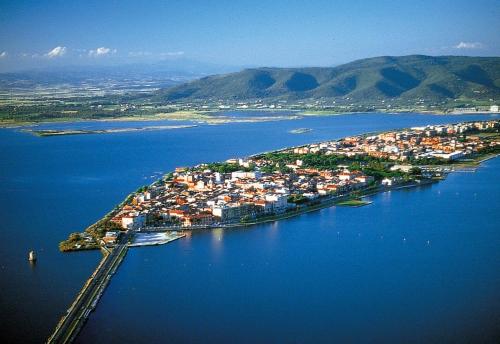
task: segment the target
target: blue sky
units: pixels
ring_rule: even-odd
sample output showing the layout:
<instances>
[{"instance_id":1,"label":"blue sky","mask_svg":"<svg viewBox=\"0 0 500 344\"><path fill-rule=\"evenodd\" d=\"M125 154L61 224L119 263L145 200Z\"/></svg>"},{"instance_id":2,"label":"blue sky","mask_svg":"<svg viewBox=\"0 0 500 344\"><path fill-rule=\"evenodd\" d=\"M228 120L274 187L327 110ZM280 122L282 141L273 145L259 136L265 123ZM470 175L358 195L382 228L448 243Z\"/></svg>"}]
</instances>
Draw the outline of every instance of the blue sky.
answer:
<instances>
[{"instance_id":1,"label":"blue sky","mask_svg":"<svg viewBox=\"0 0 500 344\"><path fill-rule=\"evenodd\" d=\"M104 1L81 0L69 1L0 1L0 70L10 70L35 66L79 64L111 64L158 61L164 59L187 59L234 66L275 66L334 65L360 58L383 55L427 54L432 55L471 55L500 56L500 1L443 1L439 0L401 1L279 1L188 1Z\"/></svg>"}]
</instances>

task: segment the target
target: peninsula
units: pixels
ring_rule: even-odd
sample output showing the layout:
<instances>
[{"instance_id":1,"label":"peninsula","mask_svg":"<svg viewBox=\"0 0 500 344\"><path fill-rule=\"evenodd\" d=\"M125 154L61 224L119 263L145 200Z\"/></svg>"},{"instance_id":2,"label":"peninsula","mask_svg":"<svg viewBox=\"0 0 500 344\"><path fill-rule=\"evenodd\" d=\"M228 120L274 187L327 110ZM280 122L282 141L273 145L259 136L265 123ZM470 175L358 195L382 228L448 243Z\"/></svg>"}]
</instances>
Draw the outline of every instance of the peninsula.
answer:
<instances>
[{"instance_id":1,"label":"peninsula","mask_svg":"<svg viewBox=\"0 0 500 344\"><path fill-rule=\"evenodd\" d=\"M192 128L197 126L195 125L171 125L169 126L164 125L160 126L148 126L133 128L126 128L104 129L63 129L59 130L53 129L23 129L22 131L28 132L40 137L51 136L78 135L87 134L103 134L114 133L137 132L141 131L164 130L179 129Z\"/></svg>"},{"instance_id":2,"label":"peninsula","mask_svg":"<svg viewBox=\"0 0 500 344\"><path fill-rule=\"evenodd\" d=\"M61 251L101 249L103 253L102 260L57 325L47 343L68 343L74 340L96 306L108 283L127 253L129 247L165 244L186 236L185 230L238 227L279 220L334 205L356 207L370 205L361 197L382 191L429 184L443 179L446 173L457 167L474 166L483 160L496 156L500 153L500 120L419 127L395 131L346 137L342 139L288 148L218 163L206 163L191 167L180 167L152 184L140 188L83 233L73 233L67 240L60 243Z\"/></svg>"},{"instance_id":3,"label":"peninsula","mask_svg":"<svg viewBox=\"0 0 500 344\"><path fill-rule=\"evenodd\" d=\"M62 251L89 249L114 246L122 233L130 233L180 231L192 229L225 228L244 226L282 219L336 204L347 206L359 206L367 203L359 201L361 196L395 188L423 185L442 179L446 173L458 167L474 166L482 159L497 155L500 151L500 120L484 121L419 127L373 134L358 135L336 140L283 149L218 163L205 163L192 167L179 167L159 180L132 193L119 205L83 233L74 233L59 245Z\"/></svg>"}]
</instances>

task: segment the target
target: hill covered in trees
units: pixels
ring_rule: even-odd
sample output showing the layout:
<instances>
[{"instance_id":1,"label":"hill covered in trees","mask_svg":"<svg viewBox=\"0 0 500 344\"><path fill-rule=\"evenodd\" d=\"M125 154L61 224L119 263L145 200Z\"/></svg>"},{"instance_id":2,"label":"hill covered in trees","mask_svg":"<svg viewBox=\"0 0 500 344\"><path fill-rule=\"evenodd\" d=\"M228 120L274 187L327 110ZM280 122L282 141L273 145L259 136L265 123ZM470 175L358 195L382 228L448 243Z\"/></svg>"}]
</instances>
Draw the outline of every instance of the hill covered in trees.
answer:
<instances>
[{"instance_id":1,"label":"hill covered in trees","mask_svg":"<svg viewBox=\"0 0 500 344\"><path fill-rule=\"evenodd\" d=\"M210 76L159 91L154 98L170 102L197 101L248 101L258 99L275 101L284 100L291 101L311 99L340 99L363 103L388 99L437 101L455 99L500 100L500 57L433 56L412 55L399 57L378 57L364 59L334 67L280 68L262 68L248 69L234 73Z\"/></svg>"}]
</instances>

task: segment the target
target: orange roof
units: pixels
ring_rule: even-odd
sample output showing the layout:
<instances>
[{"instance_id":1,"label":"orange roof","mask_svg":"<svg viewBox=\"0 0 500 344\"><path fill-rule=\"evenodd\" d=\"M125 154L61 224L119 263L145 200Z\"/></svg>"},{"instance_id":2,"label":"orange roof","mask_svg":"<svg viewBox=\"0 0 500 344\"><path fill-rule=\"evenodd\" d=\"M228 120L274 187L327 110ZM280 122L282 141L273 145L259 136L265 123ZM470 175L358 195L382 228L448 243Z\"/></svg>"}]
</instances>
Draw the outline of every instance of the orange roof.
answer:
<instances>
[{"instance_id":1,"label":"orange roof","mask_svg":"<svg viewBox=\"0 0 500 344\"><path fill-rule=\"evenodd\" d=\"M167 211L171 214L174 214L183 215L187 213L183 210L177 209L171 209Z\"/></svg>"}]
</instances>

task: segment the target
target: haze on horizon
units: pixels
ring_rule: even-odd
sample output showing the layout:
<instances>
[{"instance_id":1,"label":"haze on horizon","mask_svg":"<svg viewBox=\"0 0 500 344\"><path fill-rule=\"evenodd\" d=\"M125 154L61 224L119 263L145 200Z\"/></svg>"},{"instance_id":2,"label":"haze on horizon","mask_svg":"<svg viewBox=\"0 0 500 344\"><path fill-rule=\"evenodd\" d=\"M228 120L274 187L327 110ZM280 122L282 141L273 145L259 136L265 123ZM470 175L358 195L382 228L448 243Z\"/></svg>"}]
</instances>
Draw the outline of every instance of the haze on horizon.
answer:
<instances>
[{"instance_id":1,"label":"haze on horizon","mask_svg":"<svg viewBox=\"0 0 500 344\"><path fill-rule=\"evenodd\" d=\"M136 63L153 63L161 61L198 61L224 66L331 66L361 58L385 55L407 55L411 54L444 55L500 56L500 7L497 0L471 1L460 0L388 1L285 1L281 0L264 3L249 1L152 1L144 2L127 0L121 1L40 1L28 0L0 4L0 72L4 72L41 67L55 68L73 65L112 65Z\"/></svg>"}]
</instances>

